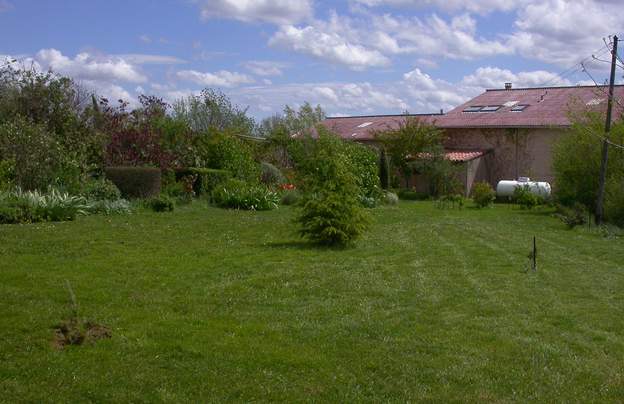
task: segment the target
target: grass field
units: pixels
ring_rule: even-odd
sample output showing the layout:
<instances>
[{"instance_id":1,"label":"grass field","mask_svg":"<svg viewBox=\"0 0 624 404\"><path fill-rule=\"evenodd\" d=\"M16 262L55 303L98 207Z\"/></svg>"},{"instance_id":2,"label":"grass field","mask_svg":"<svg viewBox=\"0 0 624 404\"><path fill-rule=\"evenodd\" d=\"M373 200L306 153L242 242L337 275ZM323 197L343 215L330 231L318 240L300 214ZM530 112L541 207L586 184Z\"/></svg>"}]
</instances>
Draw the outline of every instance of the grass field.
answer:
<instances>
[{"instance_id":1,"label":"grass field","mask_svg":"<svg viewBox=\"0 0 624 404\"><path fill-rule=\"evenodd\" d=\"M167 214L144 213L123 217L87 217L68 223L0 226L0 401L60 402L301 401L491 401L502 402L621 401L624 396L624 247L622 239L605 238L599 232L580 228L569 231L547 211L529 212L502 205L491 209L439 210L429 202L407 202L374 210L375 226L354 248L339 250L314 248L298 240L291 221L295 211L289 208L257 213L219 210L198 203ZM70 315L70 297L63 283L69 280L78 300L80 315L110 327L113 338L57 351L52 347L53 326ZM539 256L537 273L524 273L533 235L537 236Z\"/></svg>"}]
</instances>

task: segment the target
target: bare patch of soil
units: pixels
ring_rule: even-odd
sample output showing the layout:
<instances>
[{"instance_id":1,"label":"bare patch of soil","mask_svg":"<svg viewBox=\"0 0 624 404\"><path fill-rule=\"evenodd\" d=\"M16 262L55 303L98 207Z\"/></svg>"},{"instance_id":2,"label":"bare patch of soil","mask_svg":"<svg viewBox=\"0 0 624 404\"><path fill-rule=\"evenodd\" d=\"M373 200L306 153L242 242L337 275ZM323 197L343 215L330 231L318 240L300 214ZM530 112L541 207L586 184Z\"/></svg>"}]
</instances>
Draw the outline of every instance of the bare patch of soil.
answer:
<instances>
[{"instance_id":1,"label":"bare patch of soil","mask_svg":"<svg viewBox=\"0 0 624 404\"><path fill-rule=\"evenodd\" d=\"M52 346L57 349L61 350L68 345L75 345L92 344L101 339L108 338L112 338L112 331L107 327L96 323L75 318L72 318L54 327L54 334L52 342Z\"/></svg>"}]
</instances>

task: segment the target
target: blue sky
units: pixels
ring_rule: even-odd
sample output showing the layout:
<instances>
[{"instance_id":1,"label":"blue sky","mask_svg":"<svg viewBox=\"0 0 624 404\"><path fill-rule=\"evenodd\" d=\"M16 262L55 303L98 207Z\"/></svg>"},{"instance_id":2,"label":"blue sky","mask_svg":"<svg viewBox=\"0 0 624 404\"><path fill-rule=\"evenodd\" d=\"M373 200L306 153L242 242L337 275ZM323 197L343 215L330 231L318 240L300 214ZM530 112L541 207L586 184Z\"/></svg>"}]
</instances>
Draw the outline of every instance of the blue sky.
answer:
<instances>
[{"instance_id":1,"label":"blue sky","mask_svg":"<svg viewBox=\"0 0 624 404\"><path fill-rule=\"evenodd\" d=\"M208 87L221 89L258 119L281 111L285 103L294 106L306 101L321 104L330 115L346 115L412 112L433 112L450 109L487 88L502 87L507 80L518 86L591 84L589 76L581 71L579 61L595 53L607 59L602 38L623 31L624 8L618 0L352 0L337 2L314 0L126 0L90 1L0 0L0 60L14 58L23 63L69 75L85 86L113 99L123 98L134 104L140 93L160 95L170 102ZM584 64L596 81L605 81L608 65L588 59ZM570 75L557 75L572 67Z\"/></svg>"}]
</instances>

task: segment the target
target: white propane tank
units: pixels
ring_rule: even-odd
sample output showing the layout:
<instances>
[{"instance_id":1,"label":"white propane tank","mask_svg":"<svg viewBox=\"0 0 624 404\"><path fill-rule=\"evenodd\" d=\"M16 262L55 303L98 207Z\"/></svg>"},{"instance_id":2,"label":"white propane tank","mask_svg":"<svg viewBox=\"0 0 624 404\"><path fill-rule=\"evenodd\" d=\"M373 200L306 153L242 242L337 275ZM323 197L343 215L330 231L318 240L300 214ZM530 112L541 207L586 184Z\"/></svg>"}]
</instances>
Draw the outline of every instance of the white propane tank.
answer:
<instances>
[{"instance_id":1,"label":"white propane tank","mask_svg":"<svg viewBox=\"0 0 624 404\"><path fill-rule=\"evenodd\" d=\"M531 193L546 198L550 197L551 193L551 185L547 182L530 181L530 178L525 177L521 177L517 180L502 180L498 182L496 189L496 193L498 197L509 197L513 196L515 189L522 186L528 186Z\"/></svg>"}]
</instances>

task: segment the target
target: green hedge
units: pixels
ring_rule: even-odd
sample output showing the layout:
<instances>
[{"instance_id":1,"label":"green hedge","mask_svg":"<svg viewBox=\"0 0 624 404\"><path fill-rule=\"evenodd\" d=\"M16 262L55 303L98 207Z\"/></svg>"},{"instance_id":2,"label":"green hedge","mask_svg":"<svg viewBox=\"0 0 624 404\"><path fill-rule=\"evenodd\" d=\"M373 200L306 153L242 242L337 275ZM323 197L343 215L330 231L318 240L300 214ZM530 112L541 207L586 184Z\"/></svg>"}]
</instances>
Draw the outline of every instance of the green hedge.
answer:
<instances>
[{"instance_id":1,"label":"green hedge","mask_svg":"<svg viewBox=\"0 0 624 404\"><path fill-rule=\"evenodd\" d=\"M425 200L429 198L429 196L425 193L420 192L410 189L400 189L397 193L398 197L403 200Z\"/></svg>"},{"instance_id":2,"label":"green hedge","mask_svg":"<svg viewBox=\"0 0 624 404\"><path fill-rule=\"evenodd\" d=\"M230 172L226 170L203 168L182 168L175 171L176 180L178 181L187 176L192 175L197 175L197 179L193 185L193 189L196 195L199 196L205 194L209 194L219 185L224 183L231 178Z\"/></svg>"},{"instance_id":3,"label":"green hedge","mask_svg":"<svg viewBox=\"0 0 624 404\"><path fill-rule=\"evenodd\" d=\"M107 167L105 171L106 178L113 182L121 192L124 197L129 198L146 198L159 195L161 190L161 169L152 167Z\"/></svg>"}]
</instances>

